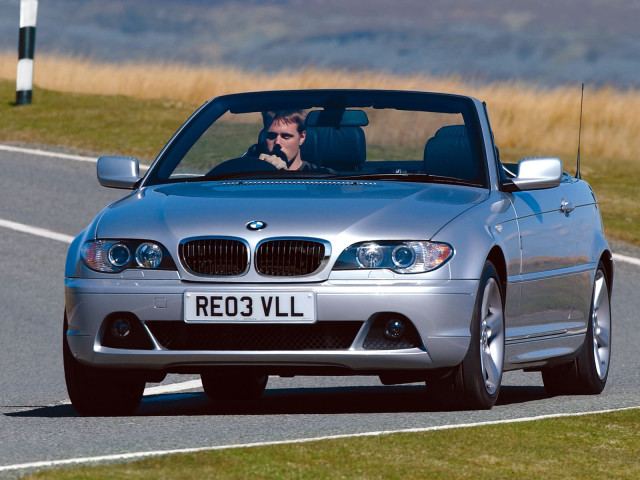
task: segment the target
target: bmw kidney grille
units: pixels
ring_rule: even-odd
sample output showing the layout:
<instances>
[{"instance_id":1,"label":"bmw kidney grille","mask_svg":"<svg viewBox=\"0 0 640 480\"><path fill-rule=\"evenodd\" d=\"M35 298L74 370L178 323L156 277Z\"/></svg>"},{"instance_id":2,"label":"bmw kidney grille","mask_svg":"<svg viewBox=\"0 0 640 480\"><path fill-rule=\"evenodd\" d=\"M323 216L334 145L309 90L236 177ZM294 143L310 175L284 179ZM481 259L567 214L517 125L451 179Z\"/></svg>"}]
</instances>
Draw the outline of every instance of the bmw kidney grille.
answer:
<instances>
[{"instance_id":1,"label":"bmw kidney grille","mask_svg":"<svg viewBox=\"0 0 640 480\"><path fill-rule=\"evenodd\" d=\"M186 241L180 245L180 255L185 266L193 273L199 275L226 276L239 275L245 272L248 268L248 247L244 242L234 239L212 238L210 239L198 239Z\"/></svg>"},{"instance_id":2,"label":"bmw kidney grille","mask_svg":"<svg viewBox=\"0 0 640 480\"><path fill-rule=\"evenodd\" d=\"M257 271L262 275L279 277L286 276L303 276L312 274L319 269L328 252L324 243L312 240L296 239L277 239L261 242L255 253L255 263ZM180 245L180 256L186 268L196 275L215 276L227 276L240 275L246 272L249 266L249 246L239 239L217 238L187 240Z\"/></svg>"},{"instance_id":3,"label":"bmw kidney grille","mask_svg":"<svg viewBox=\"0 0 640 480\"><path fill-rule=\"evenodd\" d=\"M256 264L256 268L261 275L274 276L297 276L310 275L320 267L325 256L325 245L317 241L301 240L273 240L261 243L258 247L255 256Z\"/></svg>"}]
</instances>

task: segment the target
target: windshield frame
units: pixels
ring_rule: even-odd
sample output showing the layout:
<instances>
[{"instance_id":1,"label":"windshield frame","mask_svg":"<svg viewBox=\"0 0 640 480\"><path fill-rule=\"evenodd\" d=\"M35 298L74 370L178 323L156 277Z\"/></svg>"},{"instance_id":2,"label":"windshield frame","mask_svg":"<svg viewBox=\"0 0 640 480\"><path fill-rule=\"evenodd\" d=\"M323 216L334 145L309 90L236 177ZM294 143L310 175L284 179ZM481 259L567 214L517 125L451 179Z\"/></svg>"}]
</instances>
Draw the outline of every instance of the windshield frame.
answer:
<instances>
[{"instance_id":1,"label":"windshield frame","mask_svg":"<svg viewBox=\"0 0 640 480\"><path fill-rule=\"evenodd\" d=\"M468 134L470 145L480 164L485 181L481 188L489 188L489 175L480 118L473 98L459 95L425 92L389 90L330 90L289 90L242 93L225 95L213 98L200 107L181 127L173 136L154 161L140 185L142 187L176 182L181 180L169 179L170 175L190 149L215 122L226 113L247 113L271 110L326 108L366 108L460 114L463 118ZM197 177L202 181L211 181L211 179Z\"/></svg>"}]
</instances>

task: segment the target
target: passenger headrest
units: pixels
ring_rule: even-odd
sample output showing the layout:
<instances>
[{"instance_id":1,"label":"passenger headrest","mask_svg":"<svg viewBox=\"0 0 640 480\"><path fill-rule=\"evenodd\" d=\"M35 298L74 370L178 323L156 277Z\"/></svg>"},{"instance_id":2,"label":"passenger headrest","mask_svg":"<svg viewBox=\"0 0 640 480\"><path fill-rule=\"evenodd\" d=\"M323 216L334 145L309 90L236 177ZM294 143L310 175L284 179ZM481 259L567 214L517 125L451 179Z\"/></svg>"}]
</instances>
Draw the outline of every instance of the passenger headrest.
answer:
<instances>
[{"instance_id":1,"label":"passenger headrest","mask_svg":"<svg viewBox=\"0 0 640 480\"><path fill-rule=\"evenodd\" d=\"M427 174L446 176L466 180L472 180L477 179L479 172L479 166L472 153L465 125L448 125L440 128L433 137L428 140L425 146L424 153L424 169Z\"/></svg>"},{"instance_id":2,"label":"passenger headrest","mask_svg":"<svg viewBox=\"0 0 640 480\"><path fill-rule=\"evenodd\" d=\"M358 170L366 159L366 144L364 132L360 126L347 126L337 129L330 127L308 127L306 131L306 138L301 148L302 159L311 163L336 170Z\"/></svg>"}]
</instances>

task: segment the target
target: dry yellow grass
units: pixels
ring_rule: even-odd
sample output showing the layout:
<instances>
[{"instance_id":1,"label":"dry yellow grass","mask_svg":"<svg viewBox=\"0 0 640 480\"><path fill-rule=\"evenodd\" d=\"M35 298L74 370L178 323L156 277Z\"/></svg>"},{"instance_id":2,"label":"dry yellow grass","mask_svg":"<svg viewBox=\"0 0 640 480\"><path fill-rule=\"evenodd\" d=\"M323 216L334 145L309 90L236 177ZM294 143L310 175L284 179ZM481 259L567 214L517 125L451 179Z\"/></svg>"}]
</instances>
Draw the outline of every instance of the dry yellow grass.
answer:
<instances>
[{"instance_id":1,"label":"dry yellow grass","mask_svg":"<svg viewBox=\"0 0 640 480\"><path fill-rule=\"evenodd\" d=\"M550 154L562 156L567 163L573 163L577 145L580 98L580 85L545 89L521 83L498 82L487 85L478 85L456 77L434 78L423 75L404 76L381 72L355 72L310 68L274 73L246 71L230 66L204 67L176 64L135 64L103 63L90 60L59 56L41 55L36 58L34 83L40 87L60 91L100 94L115 94L143 98L164 98L199 106L207 98L228 93L272 89L315 88L380 88L437 91L472 95L487 102L497 142L508 159L512 150L533 155ZM582 158L603 158L609 161L636 161L640 147L640 92L633 89L622 91L611 88L587 88L585 94L582 139ZM0 53L0 78L15 79L17 59L14 54Z\"/></svg>"}]
</instances>

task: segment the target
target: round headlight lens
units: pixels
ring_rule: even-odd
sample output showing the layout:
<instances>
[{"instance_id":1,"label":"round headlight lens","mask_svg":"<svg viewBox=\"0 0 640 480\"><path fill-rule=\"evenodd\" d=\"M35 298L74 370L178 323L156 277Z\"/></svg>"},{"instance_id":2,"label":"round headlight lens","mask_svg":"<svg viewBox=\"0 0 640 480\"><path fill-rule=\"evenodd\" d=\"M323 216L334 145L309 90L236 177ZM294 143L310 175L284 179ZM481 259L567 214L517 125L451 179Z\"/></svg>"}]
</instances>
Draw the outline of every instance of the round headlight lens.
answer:
<instances>
[{"instance_id":1,"label":"round headlight lens","mask_svg":"<svg viewBox=\"0 0 640 480\"><path fill-rule=\"evenodd\" d=\"M359 265L364 268L377 268L382 265L384 258L384 251L382 247L375 243L365 243L357 248L356 256Z\"/></svg>"},{"instance_id":2,"label":"round headlight lens","mask_svg":"<svg viewBox=\"0 0 640 480\"><path fill-rule=\"evenodd\" d=\"M413 265L416 259L416 253L414 249L410 244L405 243L395 247L392 252L391 256L393 264L398 268L404 269L409 267Z\"/></svg>"},{"instance_id":3,"label":"round headlight lens","mask_svg":"<svg viewBox=\"0 0 640 480\"><path fill-rule=\"evenodd\" d=\"M162 249L156 244L148 242L143 242L136 250L135 256L137 264L141 267L146 268L157 268L162 261Z\"/></svg>"},{"instance_id":4,"label":"round headlight lens","mask_svg":"<svg viewBox=\"0 0 640 480\"><path fill-rule=\"evenodd\" d=\"M121 243L118 243L111 246L108 251L108 259L110 263L116 267L123 267L129 263L131 256L131 254L127 246Z\"/></svg>"}]
</instances>

